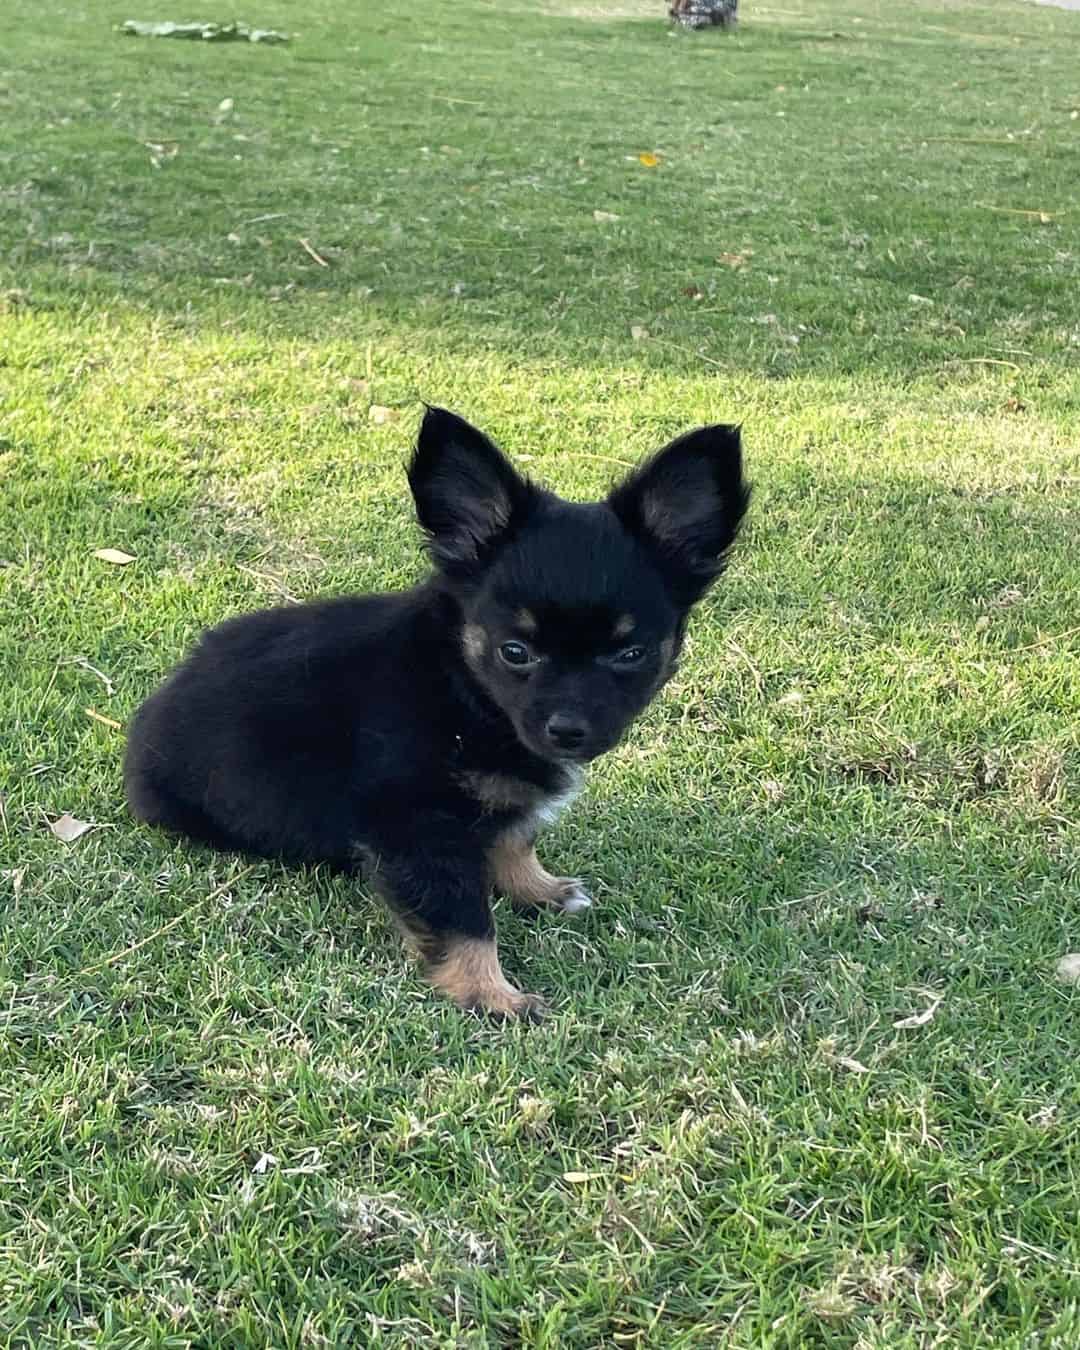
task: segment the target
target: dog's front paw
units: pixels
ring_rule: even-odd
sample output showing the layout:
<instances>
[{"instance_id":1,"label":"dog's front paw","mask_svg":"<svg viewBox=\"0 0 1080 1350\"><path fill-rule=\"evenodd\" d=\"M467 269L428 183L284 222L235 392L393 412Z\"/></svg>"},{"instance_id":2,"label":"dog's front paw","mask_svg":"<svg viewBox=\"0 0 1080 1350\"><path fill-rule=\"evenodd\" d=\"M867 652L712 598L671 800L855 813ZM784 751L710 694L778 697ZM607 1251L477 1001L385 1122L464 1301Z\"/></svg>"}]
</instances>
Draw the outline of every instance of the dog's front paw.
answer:
<instances>
[{"instance_id":1,"label":"dog's front paw","mask_svg":"<svg viewBox=\"0 0 1080 1350\"><path fill-rule=\"evenodd\" d=\"M579 879L573 878L558 878L558 885L559 889L553 899L553 905L568 914L575 915L583 912L591 907L593 901Z\"/></svg>"},{"instance_id":2,"label":"dog's front paw","mask_svg":"<svg viewBox=\"0 0 1080 1350\"><path fill-rule=\"evenodd\" d=\"M486 990L479 992L460 1004L463 1008L489 1017L497 1021L520 1021L534 1024L543 1021L549 1010L548 1005L540 996L524 993L510 985L504 990Z\"/></svg>"},{"instance_id":3,"label":"dog's front paw","mask_svg":"<svg viewBox=\"0 0 1080 1350\"><path fill-rule=\"evenodd\" d=\"M447 941L439 955L429 963L429 976L435 987L442 990L463 1010L486 1014L498 1020L518 1020L539 1023L546 1011L546 1004L537 996L524 993L506 979L501 969L495 944L492 939L456 937Z\"/></svg>"},{"instance_id":4,"label":"dog's front paw","mask_svg":"<svg viewBox=\"0 0 1080 1350\"><path fill-rule=\"evenodd\" d=\"M592 901L579 878L562 878L544 874L535 885L512 892L510 897L514 906L519 912L535 914L544 910L556 910L572 915L579 914L591 907Z\"/></svg>"},{"instance_id":5,"label":"dog's front paw","mask_svg":"<svg viewBox=\"0 0 1080 1350\"><path fill-rule=\"evenodd\" d=\"M521 993L516 1001L513 1010L507 1015L511 1018L535 1024L541 1022L546 1018L550 1011L549 1005L540 995Z\"/></svg>"}]
</instances>

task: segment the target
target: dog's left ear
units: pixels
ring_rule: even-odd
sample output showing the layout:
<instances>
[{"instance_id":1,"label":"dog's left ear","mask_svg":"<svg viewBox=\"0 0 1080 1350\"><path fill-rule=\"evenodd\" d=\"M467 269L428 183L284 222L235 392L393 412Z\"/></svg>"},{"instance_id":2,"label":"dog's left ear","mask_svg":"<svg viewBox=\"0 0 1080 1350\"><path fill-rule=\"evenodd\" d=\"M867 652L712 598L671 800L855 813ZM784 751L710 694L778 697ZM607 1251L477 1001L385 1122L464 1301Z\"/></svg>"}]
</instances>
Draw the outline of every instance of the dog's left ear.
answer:
<instances>
[{"instance_id":1,"label":"dog's left ear","mask_svg":"<svg viewBox=\"0 0 1080 1350\"><path fill-rule=\"evenodd\" d=\"M687 605L697 600L723 569L727 552L734 542L751 493L743 477L740 427L718 424L690 432L656 453L609 494L608 502L625 528L655 554L675 595Z\"/></svg>"},{"instance_id":2,"label":"dog's left ear","mask_svg":"<svg viewBox=\"0 0 1080 1350\"><path fill-rule=\"evenodd\" d=\"M427 536L429 550L436 565L448 576L465 578L487 563L507 531L521 520L535 496L535 490L512 466L491 440L465 420L442 408L427 408L407 474L419 521Z\"/></svg>"}]
</instances>

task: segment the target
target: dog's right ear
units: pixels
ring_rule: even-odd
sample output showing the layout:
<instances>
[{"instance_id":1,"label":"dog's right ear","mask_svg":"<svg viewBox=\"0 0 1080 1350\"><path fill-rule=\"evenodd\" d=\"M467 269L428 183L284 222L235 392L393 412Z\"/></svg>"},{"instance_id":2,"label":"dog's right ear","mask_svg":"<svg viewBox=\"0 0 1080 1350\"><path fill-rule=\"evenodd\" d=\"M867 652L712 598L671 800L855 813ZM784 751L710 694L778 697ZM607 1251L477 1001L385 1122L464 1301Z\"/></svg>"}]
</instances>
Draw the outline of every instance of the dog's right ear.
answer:
<instances>
[{"instance_id":1,"label":"dog's right ear","mask_svg":"<svg viewBox=\"0 0 1080 1350\"><path fill-rule=\"evenodd\" d=\"M444 409L427 407L407 474L420 524L427 535L429 552L437 566L447 575L464 578L487 563L504 534L522 519L534 498L536 490L518 474L490 439L463 419Z\"/></svg>"}]
</instances>

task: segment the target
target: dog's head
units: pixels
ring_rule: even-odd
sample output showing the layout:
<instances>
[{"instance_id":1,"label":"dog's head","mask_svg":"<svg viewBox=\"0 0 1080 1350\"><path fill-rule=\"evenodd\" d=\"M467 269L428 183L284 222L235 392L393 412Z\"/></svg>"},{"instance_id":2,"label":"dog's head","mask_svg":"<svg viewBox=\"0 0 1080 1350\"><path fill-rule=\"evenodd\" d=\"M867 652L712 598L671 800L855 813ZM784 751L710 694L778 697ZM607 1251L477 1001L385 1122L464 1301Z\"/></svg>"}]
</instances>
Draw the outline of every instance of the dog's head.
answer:
<instances>
[{"instance_id":1,"label":"dog's head","mask_svg":"<svg viewBox=\"0 0 1080 1350\"><path fill-rule=\"evenodd\" d=\"M689 610L721 572L750 496L742 475L739 429L719 424L688 433L655 454L598 503L568 503L525 480L487 437L456 415L434 407L426 412L408 474L420 522L427 535L431 557L463 609L461 641L465 662L487 693L511 720L523 745L548 760L586 761L608 750L674 671Z\"/></svg>"}]
</instances>

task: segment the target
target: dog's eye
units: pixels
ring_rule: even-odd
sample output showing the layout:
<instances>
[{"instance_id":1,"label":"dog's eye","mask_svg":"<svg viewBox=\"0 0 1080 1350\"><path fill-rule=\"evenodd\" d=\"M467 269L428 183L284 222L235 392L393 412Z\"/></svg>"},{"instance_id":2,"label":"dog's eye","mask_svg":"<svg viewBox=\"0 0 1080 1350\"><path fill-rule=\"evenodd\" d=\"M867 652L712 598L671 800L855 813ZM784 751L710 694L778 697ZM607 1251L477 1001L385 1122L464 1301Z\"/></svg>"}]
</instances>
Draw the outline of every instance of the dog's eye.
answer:
<instances>
[{"instance_id":1,"label":"dog's eye","mask_svg":"<svg viewBox=\"0 0 1080 1350\"><path fill-rule=\"evenodd\" d=\"M616 654L614 658L614 664L621 666L631 666L639 664L644 658L647 650L642 646L631 646Z\"/></svg>"},{"instance_id":2,"label":"dog's eye","mask_svg":"<svg viewBox=\"0 0 1080 1350\"><path fill-rule=\"evenodd\" d=\"M500 656L506 664L516 667L523 667L533 663L535 658L530 650L524 643L517 641L503 642L499 649Z\"/></svg>"}]
</instances>

